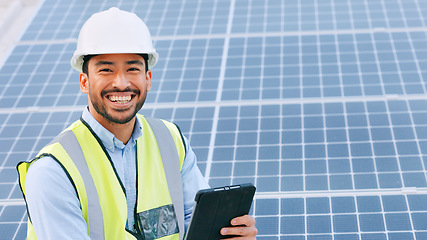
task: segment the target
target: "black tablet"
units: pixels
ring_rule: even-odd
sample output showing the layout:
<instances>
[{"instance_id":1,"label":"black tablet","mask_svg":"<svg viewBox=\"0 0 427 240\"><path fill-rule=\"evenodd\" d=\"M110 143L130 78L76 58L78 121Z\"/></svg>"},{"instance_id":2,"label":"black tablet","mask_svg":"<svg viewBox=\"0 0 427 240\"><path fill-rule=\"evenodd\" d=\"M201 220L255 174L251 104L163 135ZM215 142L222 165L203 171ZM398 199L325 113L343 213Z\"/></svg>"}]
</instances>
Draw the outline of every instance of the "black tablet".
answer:
<instances>
[{"instance_id":1,"label":"black tablet","mask_svg":"<svg viewBox=\"0 0 427 240\"><path fill-rule=\"evenodd\" d=\"M222 236L219 231L224 227L232 226L230 225L231 220L236 217L245 215L249 213L252 203L256 188L253 184L247 183L249 184L244 184L201 190L196 194L195 200L196 202L189 227L186 235L185 240L214 240L230 238L233 236Z\"/></svg>"}]
</instances>

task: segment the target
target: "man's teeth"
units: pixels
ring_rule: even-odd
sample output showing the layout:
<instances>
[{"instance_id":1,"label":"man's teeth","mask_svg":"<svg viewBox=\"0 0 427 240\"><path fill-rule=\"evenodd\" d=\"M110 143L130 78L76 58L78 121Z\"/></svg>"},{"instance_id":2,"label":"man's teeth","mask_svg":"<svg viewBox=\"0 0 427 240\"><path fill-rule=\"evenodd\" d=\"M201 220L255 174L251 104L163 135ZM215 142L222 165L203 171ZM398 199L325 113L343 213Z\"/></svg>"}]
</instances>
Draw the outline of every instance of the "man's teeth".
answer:
<instances>
[{"instance_id":1,"label":"man's teeth","mask_svg":"<svg viewBox=\"0 0 427 240\"><path fill-rule=\"evenodd\" d=\"M109 96L110 101L115 102L123 103L127 102L131 100L131 96Z\"/></svg>"}]
</instances>

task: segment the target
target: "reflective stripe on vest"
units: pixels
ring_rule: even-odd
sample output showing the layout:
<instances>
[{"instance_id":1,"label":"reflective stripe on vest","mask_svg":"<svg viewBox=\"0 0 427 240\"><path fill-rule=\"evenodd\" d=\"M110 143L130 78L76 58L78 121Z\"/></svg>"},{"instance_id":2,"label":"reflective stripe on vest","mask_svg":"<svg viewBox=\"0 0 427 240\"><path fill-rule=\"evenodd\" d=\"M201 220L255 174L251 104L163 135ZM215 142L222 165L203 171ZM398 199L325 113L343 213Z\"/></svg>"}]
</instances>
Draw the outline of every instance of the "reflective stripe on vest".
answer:
<instances>
[{"instance_id":1,"label":"reflective stripe on vest","mask_svg":"<svg viewBox=\"0 0 427 240\"><path fill-rule=\"evenodd\" d=\"M177 141L177 132L181 138L179 131L175 126L171 127L171 123L161 121L163 120L149 118L151 119L146 119L155 137L162 161L170 196L174 207L171 210L167 205L158 207L164 212L173 212L172 216L177 218L179 230L179 239L183 239L184 229L184 216L182 190L180 171L182 164L183 157L182 148L177 149L177 142L183 144L182 140ZM103 236L109 230L104 228L104 224L102 208L98 196L98 192L83 153L82 146L87 150L87 146L80 145L79 141L75 134L73 127L76 129L82 124L77 122L62 133L49 144L49 147L59 143L65 152L72 161L77 169L84 186L79 188L80 184L76 183L78 189L84 188L83 192L87 197L87 216L85 217L91 239L108 239L109 236ZM20 181L21 189L25 195L25 176L30 163L25 162L18 164L18 169L20 176ZM156 234L148 237L144 239L157 239L175 232L158 232L158 229L148 229L148 232L152 231ZM84 204L80 198L81 193L78 193L82 207L83 215L85 215ZM147 209L148 214L157 213L157 209ZM178 239L178 233L176 238L171 236L163 239ZM29 221L29 234L32 229L31 223ZM142 116L139 122L144 123ZM28 236L36 236L33 233ZM127 234L127 240L131 234ZM141 227L152 227L149 225ZM175 132L173 137L171 132ZM68 168L63 166L65 170Z\"/></svg>"},{"instance_id":2,"label":"reflective stripe on vest","mask_svg":"<svg viewBox=\"0 0 427 240\"><path fill-rule=\"evenodd\" d=\"M68 130L59 135L57 140L62 146L68 154L73 161L81 175L83 180L86 191L88 204L88 228L91 239L104 239L104 224L102 210L100 204L96 187L92 178L86 161L79 143L76 137L72 131Z\"/></svg>"}]
</instances>

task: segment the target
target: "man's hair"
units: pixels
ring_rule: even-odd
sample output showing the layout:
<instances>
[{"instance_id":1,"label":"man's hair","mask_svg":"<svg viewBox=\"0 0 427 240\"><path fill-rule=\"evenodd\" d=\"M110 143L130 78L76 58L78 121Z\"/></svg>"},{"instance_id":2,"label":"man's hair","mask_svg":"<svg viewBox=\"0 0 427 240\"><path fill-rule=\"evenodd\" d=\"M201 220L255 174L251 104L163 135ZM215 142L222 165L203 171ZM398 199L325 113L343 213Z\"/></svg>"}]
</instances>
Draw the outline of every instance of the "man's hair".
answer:
<instances>
[{"instance_id":1,"label":"man's hair","mask_svg":"<svg viewBox=\"0 0 427 240\"><path fill-rule=\"evenodd\" d=\"M88 75L88 66L89 60L98 55L86 55L84 56L83 57L82 72ZM144 60L145 66L145 70L147 73L148 69L148 61L149 57L148 54L137 54L140 55Z\"/></svg>"}]
</instances>

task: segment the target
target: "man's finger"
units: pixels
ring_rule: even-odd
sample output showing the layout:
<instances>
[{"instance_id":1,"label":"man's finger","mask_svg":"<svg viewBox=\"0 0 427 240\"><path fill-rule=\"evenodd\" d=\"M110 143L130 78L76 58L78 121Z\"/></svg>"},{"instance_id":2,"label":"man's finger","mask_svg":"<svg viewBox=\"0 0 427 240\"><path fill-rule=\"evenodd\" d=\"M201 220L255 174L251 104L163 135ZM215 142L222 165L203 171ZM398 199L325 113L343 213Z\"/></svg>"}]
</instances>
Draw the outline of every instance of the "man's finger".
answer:
<instances>
[{"instance_id":1,"label":"man's finger","mask_svg":"<svg viewBox=\"0 0 427 240\"><path fill-rule=\"evenodd\" d=\"M234 227L228 227L221 229L221 234L224 235L232 235L246 237L242 239L254 239L255 239L255 235L256 237L258 231L255 226L255 219L251 216L247 215L243 215L245 216L237 217L231 220L231 225ZM242 238L235 237L237 238L232 238L235 239L240 239Z\"/></svg>"},{"instance_id":2,"label":"man's finger","mask_svg":"<svg viewBox=\"0 0 427 240\"><path fill-rule=\"evenodd\" d=\"M225 228L221 229L221 235L228 235L245 236L256 236L257 232L257 229L254 227L227 227L229 228Z\"/></svg>"},{"instance_id":3,"label":"man's finger","mask_svg":"<svg viewBox=\"0 0 427 240\"><path fill-rule=\"evenodd\" d=\"M255 219L252 217L248 215L244 215L244 216L237 217L231 220L231 225L234 226L248 226L246 227L254 226L255 224Z\"/></svg>"}]
</instances>

